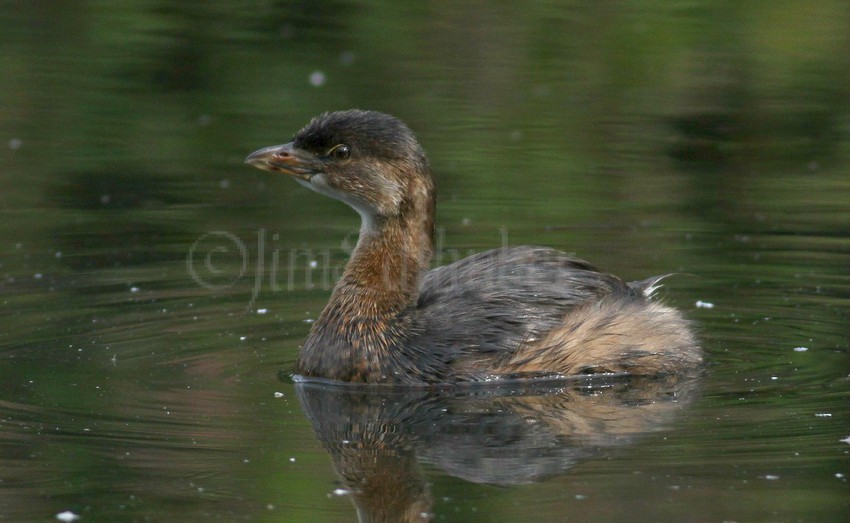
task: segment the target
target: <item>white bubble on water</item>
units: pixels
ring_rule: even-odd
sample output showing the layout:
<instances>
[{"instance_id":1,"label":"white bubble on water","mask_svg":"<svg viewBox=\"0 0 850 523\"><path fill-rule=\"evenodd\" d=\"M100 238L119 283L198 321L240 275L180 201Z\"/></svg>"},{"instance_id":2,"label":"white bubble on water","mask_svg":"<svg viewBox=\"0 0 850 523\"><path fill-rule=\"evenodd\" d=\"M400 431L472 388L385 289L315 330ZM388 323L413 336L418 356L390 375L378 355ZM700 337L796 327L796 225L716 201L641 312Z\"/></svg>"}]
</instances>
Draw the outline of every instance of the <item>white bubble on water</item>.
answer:
<instances>
[{"instance_id":1,"label":"white bubble on water","mask_svg":"<svg viewBox=\"0 0 850 523\"><path fill-rule=\"evenodd\" d=\"M323 86L326 82L326 75L321 71L316 70L312 72L309 77L309 81L312 86L317 87Z\"/></svg>"}]
</instances>

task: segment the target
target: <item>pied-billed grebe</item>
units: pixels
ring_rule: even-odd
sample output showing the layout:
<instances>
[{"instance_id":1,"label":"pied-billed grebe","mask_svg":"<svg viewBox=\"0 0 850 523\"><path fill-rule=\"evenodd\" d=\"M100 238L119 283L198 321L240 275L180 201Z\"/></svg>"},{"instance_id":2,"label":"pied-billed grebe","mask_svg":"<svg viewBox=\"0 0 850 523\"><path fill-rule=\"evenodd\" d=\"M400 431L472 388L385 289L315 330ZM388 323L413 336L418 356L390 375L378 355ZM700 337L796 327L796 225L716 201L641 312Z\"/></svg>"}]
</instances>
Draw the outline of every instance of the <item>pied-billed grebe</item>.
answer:
<instances>
[{"instance_id":1,"label":"pied-billed grebe","mask_svg":"<svg viewBox=\"0 0 850 523\"><path fill-rule=\"evenodd\" d=\"M298 357L296 372L303 375L352 382L413 384L491 380L505 377L599 373L664 374L696 367L701 361L701 353L687 322L676 310L649 300L661 277L629 283L594 269L590 264L553 249L529 246L495 249L428 271L433 249L435 190L428 159L409 128L396 118L379 112L353 110L323 114L313 119L290 143L261 149L249 155L245 162L258 168L290 175L304 186L347 203L363 218L358 243L324 310L314 323Z\"/></svg>"}]
</instances>

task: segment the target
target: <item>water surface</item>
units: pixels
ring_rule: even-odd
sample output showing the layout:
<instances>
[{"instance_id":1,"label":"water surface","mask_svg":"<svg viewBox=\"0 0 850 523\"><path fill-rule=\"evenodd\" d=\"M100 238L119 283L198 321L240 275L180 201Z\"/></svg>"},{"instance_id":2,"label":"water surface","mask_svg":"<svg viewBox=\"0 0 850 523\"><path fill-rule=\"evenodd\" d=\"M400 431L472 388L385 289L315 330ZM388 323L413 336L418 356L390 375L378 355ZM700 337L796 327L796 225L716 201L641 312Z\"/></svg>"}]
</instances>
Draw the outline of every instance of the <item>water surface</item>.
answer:
<instances>
[{"instance_id":1,"label":"water surface","mask_svg":"<svg viewBox=\"0 0 850 523\"><path fill-rule=\"evenodd\" d=\"M68 510L86 520L354 521L358 517L447 521L846 521L850 515L850 327L850 99L847 95L850 14L841 0L743 5L662 2L609 4L544 2L519 9L482 3L279 3L262 6L133 2L9 3L0 16L0 108L0 384L0 521L47 521ZM357 216L349 209L291 182L241 165L246 154L262 146L283 142L316 113L355 106L392 112L413 127L430 155L439 190L439 263L505 244L542 244L571 252L629 280L675 271L661 295L695 321L708 363L700 379L679 382L577 381L528 390L507 388L462 393L354 391L288 381L298 349L357 237Z\"/></svg>"}]
</instances>

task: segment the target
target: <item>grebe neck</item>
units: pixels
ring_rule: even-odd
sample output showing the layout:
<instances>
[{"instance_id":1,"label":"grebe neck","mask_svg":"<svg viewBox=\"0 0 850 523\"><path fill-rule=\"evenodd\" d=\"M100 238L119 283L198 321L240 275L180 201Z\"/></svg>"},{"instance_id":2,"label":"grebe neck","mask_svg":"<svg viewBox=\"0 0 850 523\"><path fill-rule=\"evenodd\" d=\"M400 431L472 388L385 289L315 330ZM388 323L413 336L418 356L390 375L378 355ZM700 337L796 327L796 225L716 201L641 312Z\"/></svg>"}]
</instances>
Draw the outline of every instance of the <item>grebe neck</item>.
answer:
<instances>
[{"instance_id":1,"label":"grebe neck","mask_svg":"<svg viewBox=\"0 0 850 523\"><path fill-rule=\"evenodd\" d=\"M432 188L417 198L411 198L400 205L401 212L392 216L363 216L358 242L340 280L334 289L328 304L313 327L313 334L329 329L343 335L351 345L356 345L355 340L384 344L389 342L386 336L397 337L405 327L398 320L405 310L416 304L422 275L427 269L433 253L434 212L435 199Z\"/></svg>"},{"instance_id":2,"label":"grebe neck","mask_svg":"<svg viewBox=\"0 0 850 523\"><path fill-rule=\"evenodd\" d=\"M366 303L374 300L384 302L384 308L395 309L404 308L416 301L419 291L419 284L422 274L428 267L433 251L433 242L430 231L426 231L422 220L411 218L392 218L381 220L371 220L372 227L362 229L356 246L340 280L331 298L331 302L341 298L340 294L355 292L366 299ZM378 306L376 312L383 307Z\"/></svg>"}]
</instances>

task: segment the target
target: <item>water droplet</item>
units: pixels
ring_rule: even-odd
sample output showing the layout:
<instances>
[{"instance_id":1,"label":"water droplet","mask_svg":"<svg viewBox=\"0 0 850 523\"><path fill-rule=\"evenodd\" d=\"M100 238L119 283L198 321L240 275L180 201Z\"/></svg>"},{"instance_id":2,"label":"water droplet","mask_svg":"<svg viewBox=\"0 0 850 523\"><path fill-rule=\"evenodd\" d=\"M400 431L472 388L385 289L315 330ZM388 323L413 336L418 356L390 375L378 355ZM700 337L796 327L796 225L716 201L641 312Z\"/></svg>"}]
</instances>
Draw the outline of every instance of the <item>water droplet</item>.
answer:
<instances>
[{"instance_id":1,"label":"water droplet","mask_svg":"<svg viewBox=\"0 0 850 523\"><path fill-rule=\"evenodd\" d=\"M326 81L326 75L321 71L315 71L310 74L309 79L310 84L315 87L319 87L324 85Z\"/></svg>"}]
</instances>

